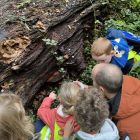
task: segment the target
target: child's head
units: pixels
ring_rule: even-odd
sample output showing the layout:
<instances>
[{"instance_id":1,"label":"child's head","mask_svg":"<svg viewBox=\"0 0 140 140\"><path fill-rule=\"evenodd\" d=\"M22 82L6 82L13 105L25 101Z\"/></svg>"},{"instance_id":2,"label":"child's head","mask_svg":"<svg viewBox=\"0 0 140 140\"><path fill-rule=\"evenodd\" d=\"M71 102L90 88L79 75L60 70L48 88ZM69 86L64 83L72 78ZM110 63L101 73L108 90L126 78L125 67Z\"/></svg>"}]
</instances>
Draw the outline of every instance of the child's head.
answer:
<instances>
[{"instance_id":1,"label":"child's head","mask_svg":"<svg viewBox=\"0 0 140 140\"><path fill-rule=\"evenodd\" d=\"M60 88L60 91L58 96L62 105L63 105L63 109L62 109L65 114L73 115L74 111L74 106L76 102L76 99L78 95L79 90L79 86L76 84L72 82L66 82L62 84Z\"/></svg>"},{"instance_id":2,"label":"child's head","mask_svg":"<svg viewBox=\"0 0 140 140\"><path fill-rule=\"evenodd\" d=\"M91 54L93 59L99 62L103 62L108 63L111 61L112 55L112 51L113 53L112 49L112 45L110 41L108 39L104 38L101 37L101 38L96 39L93 43L91 49Z\"/></svg>"},{"instance_id":3,"label":"child's head","mask_svg":"<svg viewBox=\"0 0 140 140\"><path fill-rule=\"evenodd\" d=\"M5 94L0 94L0 139L3 140L27 140L33 136L33 126L29 119L25 114L25 111L20 99L17 95L13 94L9 94L3 93Z\"/></svg>"},{"instance_id":4,"label":"child's head","mask_svg":"<svg viewBox=\"0 0 140 140\"><path fill-rule=\"evenodd\" d=\"M104 123L106 118L108 118L109 114L108 105L102 94L99 90L95 88L91 88L91 89L84 90L80 90L79 95L77 99L77 102L75 106L75 116L76 120L80 126L82 131L89 133L96 133L100 130Z\"/></svg>"}]
</instances>

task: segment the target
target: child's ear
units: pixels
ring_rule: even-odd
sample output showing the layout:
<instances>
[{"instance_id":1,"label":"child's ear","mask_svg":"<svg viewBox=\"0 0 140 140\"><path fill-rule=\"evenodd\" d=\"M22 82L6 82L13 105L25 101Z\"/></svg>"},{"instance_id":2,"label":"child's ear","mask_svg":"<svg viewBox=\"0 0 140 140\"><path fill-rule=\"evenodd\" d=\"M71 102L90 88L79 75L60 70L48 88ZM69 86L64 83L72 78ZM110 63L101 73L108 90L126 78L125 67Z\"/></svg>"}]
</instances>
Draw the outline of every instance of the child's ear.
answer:
<instances>
[{"instance_id":1,"label":"child's ear","mask_svg":"<svg viewBox=\"0 0 140 140\"><path fill-rule=\"evenodd\" d=\"M114 55L114 50L111 50L110 55Z\"/></svg>"}]
</instances>

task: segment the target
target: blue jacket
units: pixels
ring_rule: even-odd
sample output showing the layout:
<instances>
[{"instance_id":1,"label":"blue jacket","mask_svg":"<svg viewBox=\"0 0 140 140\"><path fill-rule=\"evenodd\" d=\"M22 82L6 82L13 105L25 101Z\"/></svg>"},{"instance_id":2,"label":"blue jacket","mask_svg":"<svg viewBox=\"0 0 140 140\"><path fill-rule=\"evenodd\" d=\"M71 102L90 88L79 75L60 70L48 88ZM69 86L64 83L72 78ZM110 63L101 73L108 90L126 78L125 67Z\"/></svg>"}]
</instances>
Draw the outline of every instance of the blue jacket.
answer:
<instances>
[{"instance_id":1,"label":"blue jacket","mask_svg":"<svg viewBox=\"0 0 140 140\"><path fill-rule=\"evenodd\" d=\"M126 74L130 71L134 63L134 60L132 59L128 60L128 58L129 50L133 48L132 46L128 45L127 40L130 40L134 42L140 43L140 37L133 34L132 33L121 30L118 30L112 28L107 31L107 35L106 38L110 40L112 44L112 47L115 53L115 54L112 58L111 62L110 63L114 64L121 68L123 73Z\"/></svg>"}]
</instances>

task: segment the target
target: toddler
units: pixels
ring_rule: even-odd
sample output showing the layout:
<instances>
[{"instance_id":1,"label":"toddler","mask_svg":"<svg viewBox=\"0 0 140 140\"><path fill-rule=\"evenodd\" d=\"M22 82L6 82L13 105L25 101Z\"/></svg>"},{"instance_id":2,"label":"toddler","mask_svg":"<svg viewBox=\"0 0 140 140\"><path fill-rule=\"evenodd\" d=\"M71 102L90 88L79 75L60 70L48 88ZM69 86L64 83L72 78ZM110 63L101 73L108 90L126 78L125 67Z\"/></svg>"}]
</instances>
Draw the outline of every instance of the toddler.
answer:
<instances>
[{"instance_id":1,"label":"toddler","mask_svg":"<svg viewBox=\"0 0 140 140\"><path fill-rule=\"evenodd\" d=\"M75 116L76 120L80 126L81 129L77 132L76 131L75 138L77 140L119 140L119 136L117 128L113 122L108 118L109 116L109 112L108 105L101 92L101 90L99 91L98 89L94 88L90 88L85 90L80 90L80 91L79 95L77 99L77 103L75 105ZM65 134L63 140L69 140L69 136L72 132L70 131L73 131L73 122L71 121L72 122L68 122L67 126L65 127L64 132Z\"/></svg>"},{"instance_id":2,"label":"toddler","mask_svg":"<svg viewBox=\"0 0 140 140\"><path fill-rule=\"evenodd\" d=\"M76 132L79 128L79 126L75 121L73 117L74 110L74 106L76 102L76 99L78 95L79 90L79 86L73 82L66 82L61 85L60 90L58 97L60 101L60 105L56 108L52 109L50 108L52 103L55 98L56 100L56 94L52 92L50 93L49 97L46 97L43 101L40 107L39 108L37 113L40 119L46 124L47 124L46 126L42 128L41 133L41 140L44 140L46 136L49 139L54 140L58 140L62 139L63 132L61 135L61 133L64 127L66 122L69 120L73 120L74 122L74 131Z\"/></svg>"},{"instance_id":3,"label":"toddler","mask_svg":"<svg viewBox=\"0 0 140 140\"><path fill-rule=\"evenodd\" d=\"M111 63L116 65L121 68L123 73L126 74L130 71L134 63L135 62L140 61L135 58L140 58L134 53L135 52L131 50L131 46L128 45L126 40L122 38L119 38L111 40L104 38L101 37L101 38L96 39L93 43L91 49L91 54L93 59L99 62L106 63Z\"/></svg>"}]
</instances>

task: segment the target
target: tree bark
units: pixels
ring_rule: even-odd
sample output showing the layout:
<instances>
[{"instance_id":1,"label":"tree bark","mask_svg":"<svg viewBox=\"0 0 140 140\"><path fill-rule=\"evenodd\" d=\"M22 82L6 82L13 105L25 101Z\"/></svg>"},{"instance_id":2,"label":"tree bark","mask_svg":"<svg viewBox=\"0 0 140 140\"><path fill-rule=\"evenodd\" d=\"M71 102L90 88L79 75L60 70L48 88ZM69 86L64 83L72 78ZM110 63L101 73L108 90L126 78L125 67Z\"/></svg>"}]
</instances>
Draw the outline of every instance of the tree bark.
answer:
<instances>
[{"instance_id":1,"label":"tree bark","mask_svg":"<svg viewBox=\"0 0 140 140\"><path fill-rule=\"evenodd\" d=\"M14 0L10 2L5 0L1 1L6 1L7 7L0 7L4 14L2 14L0 30L0 79L1 91L12 91L16 94L20 95L23 100L24 105L28 106L33 98L39 91L42 86L47 82L56 82L62 78L68 73L75 76L79 74L85 67L85 63L83 55L84 34L85 30L90 31L94 24L93 11L102 4L97 3L93 0L89 1L85 0L54 0L50 1L40 0L33 2L33 0L21 2L14 1ZM4 17L8 15L8 20Z\"/></svg>"}]
</instances>

